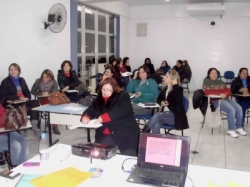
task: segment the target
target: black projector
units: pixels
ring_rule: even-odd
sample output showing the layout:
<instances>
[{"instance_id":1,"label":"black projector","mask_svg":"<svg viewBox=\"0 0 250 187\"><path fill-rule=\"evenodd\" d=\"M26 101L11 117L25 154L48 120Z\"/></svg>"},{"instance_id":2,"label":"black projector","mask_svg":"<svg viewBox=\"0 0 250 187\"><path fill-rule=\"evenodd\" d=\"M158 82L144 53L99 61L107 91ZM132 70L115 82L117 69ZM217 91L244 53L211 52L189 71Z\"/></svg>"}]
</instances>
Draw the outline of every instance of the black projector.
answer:
<instances>
[{"instance_id":1,"label":"black projector","mask_svg":"<svg viewBox=\"0 0 250 187\"><path fill-rule=\"evenodd\" d=\"M71 146L72 148L72 154L75 155L83 157L93 158L105 160L112 158L114 156L115 156L117 149L116 147L103 144L93 143L79 143Z\"/></svg>"}]
</instances>

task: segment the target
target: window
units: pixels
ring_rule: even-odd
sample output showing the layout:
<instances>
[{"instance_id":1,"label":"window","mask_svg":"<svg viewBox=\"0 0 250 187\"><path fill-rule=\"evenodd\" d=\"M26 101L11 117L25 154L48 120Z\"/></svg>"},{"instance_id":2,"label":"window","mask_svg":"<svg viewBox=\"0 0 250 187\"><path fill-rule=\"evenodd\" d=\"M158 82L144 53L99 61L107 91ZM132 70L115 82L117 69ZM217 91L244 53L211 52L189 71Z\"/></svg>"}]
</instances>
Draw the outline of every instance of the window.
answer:
<instances>
[{"instance_id":1,"label":"window","mask_svg":"<svg viewBox=\"0 0 250 187\"><path fill-rule=\"evenodd\" d=\"M115 44L116 40L115 33L115 16L107 13L84 6L80 4L78 6L78 59L79 73L80 76L93 91L96 87L96 73L104 73L104 65L110 61L110 58L115 56Z\"/></svg>"}]
</instances>

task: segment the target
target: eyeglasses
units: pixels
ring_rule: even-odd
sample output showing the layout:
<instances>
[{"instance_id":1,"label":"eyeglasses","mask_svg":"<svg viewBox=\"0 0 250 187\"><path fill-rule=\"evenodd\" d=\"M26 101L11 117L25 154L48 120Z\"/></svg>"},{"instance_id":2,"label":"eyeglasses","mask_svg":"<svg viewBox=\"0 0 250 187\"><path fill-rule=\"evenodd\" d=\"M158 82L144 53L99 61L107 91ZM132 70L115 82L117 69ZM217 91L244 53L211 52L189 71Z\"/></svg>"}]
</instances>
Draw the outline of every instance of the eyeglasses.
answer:
<instances>
[{"instance_id":1,"label":"eyeglasses","mask_svg":"<svg viewBox=\"0 0 250 187\"><path fill-rule=\"evenodd\" d=\"M102 92L110 92L110 93L114 91L112 90L108 90L102 89Z\"/></svg>"}]
</instances>

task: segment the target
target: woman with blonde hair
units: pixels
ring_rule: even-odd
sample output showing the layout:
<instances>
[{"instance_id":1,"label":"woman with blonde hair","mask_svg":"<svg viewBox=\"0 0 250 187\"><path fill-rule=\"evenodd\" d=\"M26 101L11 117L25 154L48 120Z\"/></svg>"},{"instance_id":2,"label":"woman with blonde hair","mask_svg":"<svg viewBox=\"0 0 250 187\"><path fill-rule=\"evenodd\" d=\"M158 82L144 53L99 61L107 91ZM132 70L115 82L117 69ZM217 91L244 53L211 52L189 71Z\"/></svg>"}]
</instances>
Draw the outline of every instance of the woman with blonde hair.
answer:
<instances>
[{"instance_id":1,"label":"woman with blonde hair","mask_svg":"<svg viewBox=\"0 0 250 187\"><path fill-rule=\"evenodd\" d=\"M143 129L144 132L150 132L152 128L152 133L160 134L160 129L163 124L174 125L176 130L181 130L189 128L188 122L185 110L183 103L183 89L180 85L180 78L178 72L172 69L170 69L166 74L164 78L164 84L166 85L160 94L157 99L157 103L163 107L165 107L163 112L161 112L154 114L147 124Z\"/></svg>"}]
</instances>

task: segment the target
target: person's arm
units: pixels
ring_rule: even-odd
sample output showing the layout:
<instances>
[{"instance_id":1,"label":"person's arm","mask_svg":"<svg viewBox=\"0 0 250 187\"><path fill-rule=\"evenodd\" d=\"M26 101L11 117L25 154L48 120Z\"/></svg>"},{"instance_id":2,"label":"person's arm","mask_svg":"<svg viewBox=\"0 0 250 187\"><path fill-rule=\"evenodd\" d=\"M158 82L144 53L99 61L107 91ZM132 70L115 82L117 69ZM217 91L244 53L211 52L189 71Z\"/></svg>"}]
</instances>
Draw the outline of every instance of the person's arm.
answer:
<instances>
[{"instance_id":1,"label":"person's arm","mask_svg":"<svg viewBox=\"0 0 250 187\"><path fill-rule=\"evenodd\" d=\"M66 86L63 81L63 77L62 73L59 73L58 71L57 79L60 90L64 89Z\"/></svg>"},{"instance_id":2,"label":"person's arm","mask_svg":"<svg viewBox=\"0 0 250 187\"><path fill-rule=\"evenodd\" d=\"M81 120L83 116L86 116L90 119L95 119L96 118L95 114L96 114L95 110L93 106L93 104L92 104L88 107L89 108L85 110L82 115Z\"/></svg>"},{"instance_id":3,"label":"person's arm","mask_svg":"<svg viewBox=\"0 0 250 187\"><path fill-rule=\"evenodd\" d=\"M149 91L147 92L141 92L141 96L138 98L145 100L155 100L158 94L158 86L155 80L151 79L151 81L149 83Z\"/></svg>"},{"instance_id":4,"label":"person's arm","mask_svg":"<svg viewBox=\"0 0 250 187\"><path fill-rule=\"evenodd\" d=\"M131 79L128 85L127 86L126 91L129 93L135 93L135 88L136 82L139 80Z\"/></svg>"},{"instance_id":5,"label":"person's arm","mask_svg":"<svg viewBox=\"0 0 250 187\"><path fill-rule=\"evenodd\" d=\"M74 81L74 82L69 84L68 87L69 85L69 89L75 89L80 83L78 76L77 76L75 71L74 70L70 72L73 73L71 75Z\"/></svg>"},{"instance_id":6,"label":"person's arm","mask_svg":"<svg viewBox=\"0 0 250 187\"><path fill-rule=\"evenodd\" d=\"M156 101L160 106L161 104L162 103L160 102L165 101L166 89L165 90L164 88L158 96L156 100Z\"/></svg>"},{"instance_id":7,"label":"person's arm","mask_svg":"<svg viewBox=\"0 0 250 187\"><path fill-rule=\"evenodd\" d=\"M5 98L3 100L3 102L6 102L8 100L19 100L19 96L18 98L17 93L15 94L11 94L8 92L8 88L7 83L8 85L7 81L9 80L6 79L2 81L0 88L0 94L1 98Z\"/></svg>"},{"instance_id":8,"label":"person's arm","mask_svg":"<svg viewBox=\"0 0 250 187\"><path fill-rule=\"evenodd\" d=\"M230 87L232 93L235 94L242 94L242 92L240 92L241 87L238 86L237 81L238 83L238 78L237 78L233 80Z\"/></svg>"},{"instance_id":9,"label":"person's arm","mask_svg":"<svg viewBox=\"0 0 250 187\"><path fill-rule=\"evenodd\" d=\"M31 89L31 94L35 95L33 96L42 95L42 92L40 91L39 84L38 80L36 80Z\"/></svg>"},{"instance_id":10,"label":"person's arm","mask_svg":"<svg viewBox=\"0 0 250 187\"><path fill-rule=\"evenodd\" d=\"M29 89L24 78L20 78L21 82L22 89L24 96L30 100L31 98L31 94Z\"/></svg>"},{"instance_id":11,"label":"person's arm","mask_svg":"<svg viewBox=\"0 0 250 187\"><path fill-rule=\"evenodd\" d=\"M50 92L50 93L54 92L58 92L58 84L56 80L53 80L53 84L51 89Z\"/></svg>"},{"instance_id":12,"label":"person's arm","mask_svg":"<svg viewBox=\"0 0 250 187\"><path fill-rule=\"evenodd\" d=\"M173 89L174 93L175 105L173 107L177 110L179 110L180 106L183 105L183 88L181 86L177 86L179 87L176 87Z\"/></svg>"}]
</instances>

